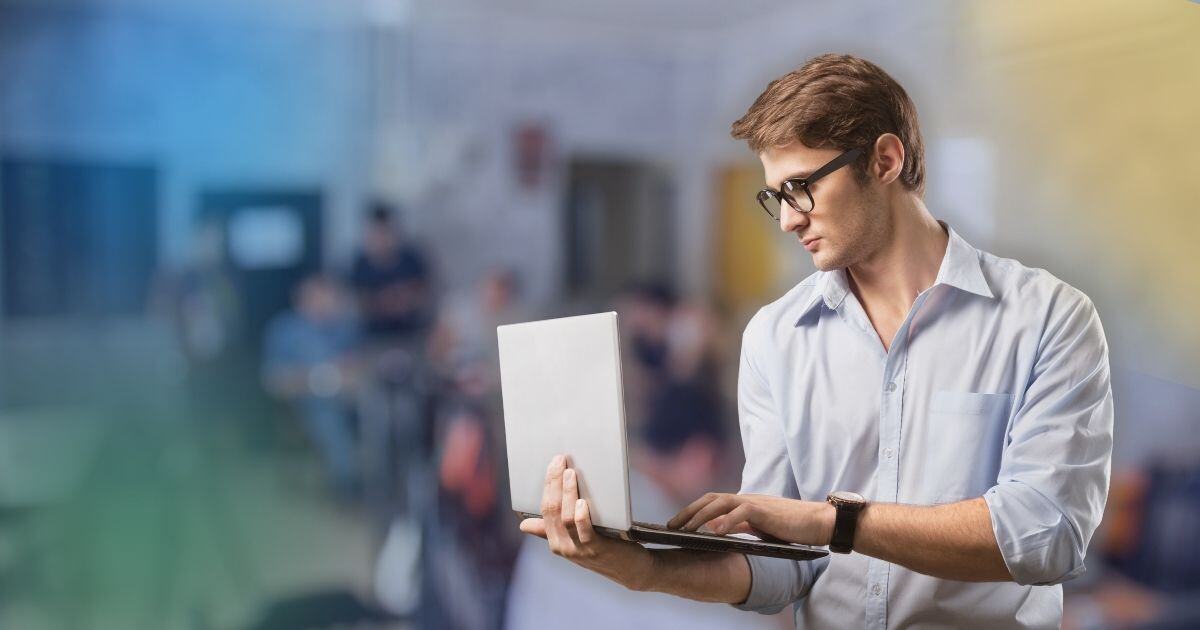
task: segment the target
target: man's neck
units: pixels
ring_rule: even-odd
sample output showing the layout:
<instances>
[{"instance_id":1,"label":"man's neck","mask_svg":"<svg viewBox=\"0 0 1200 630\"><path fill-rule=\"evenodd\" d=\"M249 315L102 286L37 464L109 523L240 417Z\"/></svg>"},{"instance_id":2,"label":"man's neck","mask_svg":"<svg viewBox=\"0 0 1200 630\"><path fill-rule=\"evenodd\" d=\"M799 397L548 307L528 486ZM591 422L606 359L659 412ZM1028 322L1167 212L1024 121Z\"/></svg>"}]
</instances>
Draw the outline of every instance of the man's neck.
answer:
<instances>
[{"instance_id":1,"label":"man's neck","mask_svg":"<svg viewBox=\"0 0 1200 630\"><path fill-rule=\"evenodd\" d=\"M908 313L918 294L933 285L948 246L948 234L930 214L920 199L914 195L905 195L893 209L893 227L889 239L867 259L847 268L849 285L873 319L878 316L903 319Z\"/></svg>"}]
</instances>

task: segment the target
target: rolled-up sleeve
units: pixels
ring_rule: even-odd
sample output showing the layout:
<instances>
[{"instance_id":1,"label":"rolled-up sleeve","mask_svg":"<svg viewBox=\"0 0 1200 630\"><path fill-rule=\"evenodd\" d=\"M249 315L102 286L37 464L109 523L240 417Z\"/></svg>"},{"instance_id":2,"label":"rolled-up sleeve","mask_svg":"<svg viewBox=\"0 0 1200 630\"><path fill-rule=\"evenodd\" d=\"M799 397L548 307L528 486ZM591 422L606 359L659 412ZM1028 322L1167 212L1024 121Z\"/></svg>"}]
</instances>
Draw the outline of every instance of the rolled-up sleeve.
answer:
<instances>
[{"instance_id":1,"label":"rolled-up sleeve","mask_svg":"<svg viewBox=\"0 0 1200 630\"><path fill-rule=\"evenodd\" d=\"M738 404L740 429L745 458L740 492L799 498L788 455L782 424L772 400L767 380L755 361L756 347L761 342L753 333L757 321L753 318L743 334L738 379ZM772 614L808 594L814 581L827 562L826 558L814 561L795 561L758 556L747 555L752 578L751 590L746 601L733 606L740 609Z\"/></svg>"},{"instance_id":2,"label":"rolled-up sleeve","mask_svg":"<svg viewBox=\"0 0 1200 630\"><path fill-rule=\"evenodd\" d=\"M1099 319L1090 299L1074 290L1060 296L1063 305L1052 310L1039 345L1038 356L1009 428L996 485L984 493L998 547L1015 582L1026 585L1057 584L1083 574L1086 549L1101 519L1108 492L1113 435L1113 406L1107 345Z\"/></svg>"}]
</instances>

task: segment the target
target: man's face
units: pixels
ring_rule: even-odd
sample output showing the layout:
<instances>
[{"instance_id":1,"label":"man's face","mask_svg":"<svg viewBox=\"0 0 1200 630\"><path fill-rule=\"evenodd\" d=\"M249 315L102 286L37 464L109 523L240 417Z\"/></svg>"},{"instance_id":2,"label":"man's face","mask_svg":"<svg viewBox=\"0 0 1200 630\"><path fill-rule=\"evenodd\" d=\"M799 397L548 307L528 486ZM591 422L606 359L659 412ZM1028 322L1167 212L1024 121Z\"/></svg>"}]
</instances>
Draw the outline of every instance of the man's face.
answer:
<instances>
[{"instance_id":1,"label":"man's face","mask_svg":"<svg viewBox=\"0 0 1200 630\"><path fill-rule=\"evenodd\" d=\"M783 204L779 223L781 231L793 233L813 257L814 265L822 271L848 267L867 259L882 246L891 230L890 217L884 206L883 197L872 184L860 185L852 171L853 165L848 165L812 183L810 188L815 204L810 213L798 212L788 204ZM783 181L789 178L807 176L841 154L840 149L813 149L798 142L765 150L759 155L764 167L766 185L778 191Z\"/></svg>"},{"instance_id":2,"label":"man's face","mask_svg":"<svg viewBox=\"0 0 1200 630\"><path fill-rule=\"evenodd\" d=\"M313 321L322 323L336 318L341 308L340 296L336 287L328 281L323 279L308 279L302 285L299 292L299 301L298 308L305 317Z\"/></svg>"},{"instance_id":3,"label":"man's face","mask_svg":"<svg viewBox=\"0 0 1200 630\"><path fill-rule=\"evenodd\" d=\"M371 222L366 228L364 248L368 256L377 260L386 260L394 253L398 240L398 235L393 226L387 223Z\"/></svg>"}]
</instances>

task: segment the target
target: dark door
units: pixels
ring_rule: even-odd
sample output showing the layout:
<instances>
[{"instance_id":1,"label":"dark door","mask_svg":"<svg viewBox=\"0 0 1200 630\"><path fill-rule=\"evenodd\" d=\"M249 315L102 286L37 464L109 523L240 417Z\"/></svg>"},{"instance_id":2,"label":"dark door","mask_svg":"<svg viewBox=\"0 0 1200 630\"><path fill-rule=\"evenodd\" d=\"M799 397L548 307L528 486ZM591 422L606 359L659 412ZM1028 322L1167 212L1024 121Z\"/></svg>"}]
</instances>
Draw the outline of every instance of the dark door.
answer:
<instances>
[{"instance_id":1,"label":"dark door","mask_svg":"<svg viewBox=\"0 0 1200 630\"><path fill-rule=\"evenodd\" d=\"M199 218L204 221L214 221L223 228L226 258L232 282L241 301L249 348L260 349L263 331L269 320L289 306L292 289L301 278L320 269L321 258L322 195L315 191L259 190L215 190L202 193L200 199Z\"/></svg>"}]
</instances>

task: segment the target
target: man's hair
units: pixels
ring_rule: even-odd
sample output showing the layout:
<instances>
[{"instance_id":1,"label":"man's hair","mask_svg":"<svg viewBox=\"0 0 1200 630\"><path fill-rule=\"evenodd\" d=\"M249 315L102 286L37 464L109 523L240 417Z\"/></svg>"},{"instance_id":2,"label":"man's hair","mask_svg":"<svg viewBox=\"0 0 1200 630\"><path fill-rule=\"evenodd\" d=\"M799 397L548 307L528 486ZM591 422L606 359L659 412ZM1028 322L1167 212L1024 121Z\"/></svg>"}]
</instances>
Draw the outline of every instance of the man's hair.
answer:
<instances>
[{"instance_id":1,"label":"man's hair","mask_svg":"<svg viewBox=\"0 0 1200 630\"><path fill-rule=\"evenodd\" d=\"M924 150L915 107L903 88L882 69L870 61L850 55L825 54L812 58L800 67L770 82L743 117L732 124L731 134L735 139L746 140L755 153L799 141L809 148L866 149L852 167L859 183L865 183L875 141L883 133L895 133L905 148L904 164L899 179L906 188L921 194L924 188Z\"/></svg>"},{"instance_id":2,"label":"man's hair","mask_svg":"<svg viewBox=\"0 0 1200 630\"><path fill-rule=\"evenodd\" d=\"M382 200L377 199L371 201L367 207L367 218L370 223L378 226L385 227L393 226L398 223L396 207L392 203Z\"/></svg>"},{"instance_id":3,"label":"man's hair","mask_svg":"<svg viewBox=\"0 0 1200 630\"><path fill-rule=\"evenodd\" d=\"M674 308L678 300L676 293L669 282L658 280L648 280L629 284L626 291L630 297L660 309L667 310Z\"/></svg>"}]
</instances>

